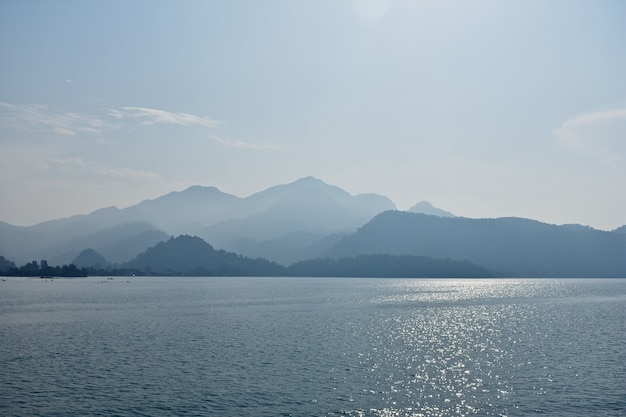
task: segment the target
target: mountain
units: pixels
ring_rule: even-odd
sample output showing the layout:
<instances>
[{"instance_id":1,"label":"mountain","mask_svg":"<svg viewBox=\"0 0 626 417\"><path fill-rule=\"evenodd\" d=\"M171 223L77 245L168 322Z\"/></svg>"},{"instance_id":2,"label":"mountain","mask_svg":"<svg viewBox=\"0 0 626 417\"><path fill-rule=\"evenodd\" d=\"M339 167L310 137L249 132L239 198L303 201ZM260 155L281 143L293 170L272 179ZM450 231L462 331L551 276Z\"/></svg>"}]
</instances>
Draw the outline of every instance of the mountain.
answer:
<instances>
[{"instance_id":1,"label":"mountain","mask_svg":"<svg viewBox=\"0 0 626 417\"><path fill-rule=\"evenodd\" d=\"M32 230L32 227L15 226L4 222L0 222L0 253L6 258L19 263L29 260L24 254L29 252L32 246L38 245L40 236Z\"/></svg>"},{"instance_id":2,"label":"mountain","mask_svg":"<svg viewBox=\"0 0 626 417\"><path fill-rule=\"evenodd\" d=\"M371 194L353 196L339 188L312 177L306 177L289 184L278 185L244 198L237 197L223 192L214 187L194 186L122 209L111 207L100 209L90 214L49 221L27 227L14 226L0 222L0 253L19 263L37 259L49 259L51 264L70 263L84 248L93 248L112 262L125 262L156 243L173 235L190 234L199 236L217 247L251 256L261 253L269 259L285 261L301 260L300 256L314 256L325 249L326 235L351 232L380 212L396 208L387 197Z\"/></svg>"},{"instance_id":3,"label":"mountain","mask_svg":"<svg viewBox=\"0 0 626 417\"><path fill-rule=\"evenodd\" d=\"M20 263L38 259L48 259L51 265L60 265L69 263L85 248L92 247L102 253L114 262L123 262L129 260L141 251L164 239L169 239L169 235L157 230L149 224L140 222L126 223L118 223L112 218L118 210L114 208L109 208L96 211L90 215L80 215L65 219L50 221L27 227L15 226L0 222L0 252L8 258Z\"/></svg>"},{"instance_id":4,"label":"mountain","mask_svg":"<svg viewBox=\"0 0 626 417\"><path fill-rule=\"evenodd\" d=\"M155 229L150 223L137 221L135 222L125 223L111 227L77 238L68 241L62 246L68 249L92 247L108 259L114 262L120 262L127 261L140 252L160 241L168 238L171 236Z\"/></svg>"},{"instance_id":5,"label":"mountain","mask_svg":"<svg viewBox=\"0 0 626 417\"><path fill-rule=\"evenodd\" d=\"M92 247L114 262L125 262L159 241L169 238L170 234L163 231L170 230L174 233L203 226L212 222L229 218L231 209L230 203L240 199L221 192L213 187L194 186L180 192L173 192L153 200L146 200L134 206L123 209L112 207L103 208L86 215L78 215L67 218L43 222L33 226L23 227L0 222L0 252L19 262L45 258L54 264L68 263L85 248Z\"/></svg>"},{"instance_id":6,"label":"mountain","mask_svg":"<svg viewBox=\"0 0 626 417\"><path fill-rule=\"evenodd\" d=\"M613 232L620 233L626 233L626 225L622 225L624 226L619 227L614 230L613 231Z\"/></svg>"},{"instance_id":7,"label":"mountain","mask_svg":"<svg viewBox=\"0 0 626 417\"><path fill-rule=\"evenodd\" d=\"M300 260L315 258L342 238L346 233L338 233L325 235L303 232L294 232L277 238L271 239L264 241L258 241L250 239L243 239L227 242L223 248L225 249L244 254L249 257L270 259L283 265L289 265Z\"/></svg>"},{"instance_id":8,"label":"mountain","mask_svg":"<svg viewBox=\"0 0 626 417\"><path fill-rule=\"evenodd\" d=\"M146 200L134 206L121 210L120 216L126 221L138 221L147 222L170 234L178 234L184 230L204 226L229 219L237 215L237 208L241 203L243 199L223 192L214 187L192 186L184 190L172 192L152 200Z\"/></svg>"},{"instance_id":9,"label":"mountain","mask_svg":"<svg viewBox=\"0 0 626 417\"><path fill-rule=\"evenodd\" d=\"M312 177L306 177L289 184L278 185L244 198L237 197L223 192L214 187L193 186L182 191L170 193L156 199L144 201L136 205L119 211L118 218L125 222L138 221L150 223L156 228L172 235L191 232L199 232L210 241L241 239L269 239L300 231L324 233L354 229L382 211L396 208L388 198L372 194L352 196L340 188L332 186Z\"/></svg>"},{"instance_id":10,"label":"mountain","mask_svg":"<svg viewBox=\"0 0 626 417\"><path fill-rule=\"evenodd\" d=\"M408 212L416 213L420 213L429 215L433 215L441 217L457 217L449 212L432 206L429 202L425 201L421 201L410 208Z\"/></svg>"},{"instance_id":11,"label":"mountain","mask_svg":"<svg viewBox=\"0 0 626 417\"><path fill-rule=\"evenodd\" d=\"M123 266L127 270L133 270L140 274L217 276L277 276L366 277L493 277L494 273L470 262L405 255L401 256L385 255L363 255L340 259L314 259L296 263L287 268L275 263L262 259L253 259L221 250L217 250L200 238L186 235L183 235L158 244L139 255L132 261ZM92 251L84 251L85 256L91 258L97 255Z\"/></svg>"},{"instance_id":12,"label":"mountain","mask_svg":"<svg viewBox=\"0 0 626 417\"><path fill-rule=\"evenodd\" d=\"M75 265L79 268L88 268L86 267L103 268L109 266L109 262L101 255L93 249L89 248L82 251L71 263Z\"/></svg>"},{"instance_id":13,"label":"mountain","mask_svg":"<svg viewBox=\"0 0 626 417\"><path fill-rule=\"evenodd\" d=\"M516 218L476 219L442 217L395 211L387 211L377 216L354 233L345 237L326 252L326 256L338 258L367 254L416 255L470 261L508 276L527 277L626 277L626 234L600 231L591 228L551 225L532 220Z\"/></svg>"},{"instance_id":14,"label":"mountain","mask_svg":"<svg viewBox=\"0 0 626 417\"><path fill-rule=\"evenodd\" d=\"M249 207L255 207L258 211L243 218L235 218L209 226L199 231L198 235L216 246L250 256L261 253L270 260L284 261L284 253L281 248L288 245L292 252L305 251L313 242L309 237L317 235L321 241L327 235L344 232L351 232L380 212L396 207L388 198L372 194L352 196L338 187L331 186L318 179L307 177L290 184L276 186L246 198L244 203ZM274 251L268 250L272 247L277 247ZM295 239L298 235L304 239Z\"/></svg>"},{"instance_id":15,"label":"mountain","mask_svg":"<svg viewBox=\"0 0 626 417\"><path fill-rule=\"evenodd\" d=\"M439 259L466 260L480 266L512 276L608 276L626 276L626 230L623 226L609 233L578 225L557 226L520 218L480 219L458 218L424 201L410 209L421 213L394 211L395 205L385 197L373 194L354 195L313 177L306 177L291 183L278 185L244 198L224 193L214 187L194 186L122 209L111 207L101 209L89 214L45 222L29 227L15 226L0 222L0 255L18 264L46 258L51 266L69 264L86 248L92 248L106 259L120 265L157 244L179 235L195 235L217 248L249 258L264 258L286 266L307 259L329 257L334 259L365 255L382 254L422 256Z\"/></svg>"},{"instance_id":16,"label":"mountain","mask_svg":"<svg viewBox=\"0 0 626 417\"><path fill-rule=\"evenodd\" d=\"M34 259L49 259L50 265L58 265L69 264L85 248L92 248L102 254L106 259L116 263L126 262L134 257L138 253L163 240L167 240L170 236L164 232L154 229L150 224L141 222L134 222L112 227L84 236L59 242L54 246L41 249L36 255Z\"/></svg>"},{"instance_id":17,"label":"mountain","mask_svg":"<svg viewBox=\"0 0 626 417\"><path fill-rule=\"evenodd\" d=\"M128 268L161 275L189 275L212 276L267 276L284 275L284 267L275 263L262 259L252 259L221 250L216 250L209 244L198 237L183 235L158 244L150 248L125 265Z\"/></svg>"},{"instance_id":18,"label":"mountain","mask_svg":"<svg viewBox=\"0 0 626 417\"><path fill-rule=\"evenodd\" d=\"M100 243L96 248L105 258L115 263L123 263L133 258L139 253L161 241L167 240L171 236L159 230L152 229L149 229L127 236L123 239L113 242Z\"/></svg>"}]
</instances>

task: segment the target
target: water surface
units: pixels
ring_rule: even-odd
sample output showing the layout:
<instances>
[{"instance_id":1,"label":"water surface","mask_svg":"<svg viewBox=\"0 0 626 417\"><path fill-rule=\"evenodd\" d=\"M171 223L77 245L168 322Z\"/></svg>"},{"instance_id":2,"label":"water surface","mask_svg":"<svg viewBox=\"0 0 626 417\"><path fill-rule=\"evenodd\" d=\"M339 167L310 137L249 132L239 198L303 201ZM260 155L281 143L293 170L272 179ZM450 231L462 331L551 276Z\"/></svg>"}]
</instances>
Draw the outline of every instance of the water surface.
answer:
<instances>
[{"instance_id":1,"label":"water surface","mask_svg":"<svg viewBox=\"0 0 626 417\"><path fill-rule=\"evenodd\" d=\"M481 416L571 415L618 416L626 414L626 280L410 280L386 279L212 278L109 278L53 279L10 278L0 283L0 415L78 416L82 415L377 416Z\"/></svg>"}]
</instances>

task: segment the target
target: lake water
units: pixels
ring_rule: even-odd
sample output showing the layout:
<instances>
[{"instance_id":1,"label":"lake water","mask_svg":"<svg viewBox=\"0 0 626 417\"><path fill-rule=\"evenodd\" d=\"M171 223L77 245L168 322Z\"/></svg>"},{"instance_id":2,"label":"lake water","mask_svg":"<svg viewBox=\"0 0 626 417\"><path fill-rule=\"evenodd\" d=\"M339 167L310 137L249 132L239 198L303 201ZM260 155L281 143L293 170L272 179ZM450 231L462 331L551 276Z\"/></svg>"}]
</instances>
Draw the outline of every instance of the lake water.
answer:
<instances>
[{"instance_id":1,"label":"lake water","mask_svg":"<svg viewBox=\"0 0 626 417\"><path fill-rule=\"evenodd\" d=\"M626 416L626 280L442 280L246 278L143 278L108 278L55 279L5 278L0 284L0 415L7 416L170 416L462 416L466 415L495 416Z\"/></svg>"}]
</instances>

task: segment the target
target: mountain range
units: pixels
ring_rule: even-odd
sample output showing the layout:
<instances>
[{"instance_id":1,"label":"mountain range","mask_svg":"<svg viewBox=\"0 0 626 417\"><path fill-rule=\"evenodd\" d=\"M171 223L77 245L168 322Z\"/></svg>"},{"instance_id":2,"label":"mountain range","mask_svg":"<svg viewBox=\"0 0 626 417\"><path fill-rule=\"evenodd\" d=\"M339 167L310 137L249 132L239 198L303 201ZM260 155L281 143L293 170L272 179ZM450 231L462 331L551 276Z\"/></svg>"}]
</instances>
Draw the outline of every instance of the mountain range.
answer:
<instances>
[{"instance_id":1,"label":"mountain range","mask_svg":"<svg viewBox=\"0 0 626 417\"><path fill-rule=\"evenodd\" d=\"M326 251L323 256L338 258L358 255L384 253L398 255L416 255L439 258L464 259L498 272L501 276L528 277L626 277L626 233L618 231L608 232L577 225L566 225L558 226L520 218L474 219L454 217L444 217L397 211L388 211L378 215L354 233L346 236Z\"/></svg>"},{"instance_id":2,"label":"mountain range","mask_svg":"<svg viewBox=\"0 0 626 417\"><path fill-rule=\"evenodd\" d=\"M251 259L263 258L271 263L287 266L307 260L327 259L325 264L316 263L316 268L340 271L356 258L360 262L399 263L417 265L415 257L455 260L495 271L501 276L606 277L626 276L626 225L609 233L578 225L557 226L522 218L471 219L455 216L426 202L420 202L406 212L399 212L388 198L374 194L353 195L318 179L307 177L288 184L279 185L244 198L224 193L214 187L195 186L123 209L109 207L88 214L22 227L0 222L0 256L18 264L38 259L47 259L50 265L61 265L73 262L78 265L129 265L141 254L179 235L196 236L212 248ZM89 247L93 252L83 253ZM417 262L424 267L426 261Z\"/></svg>"},{"instance_id":3,"label":"mountain range","mask_svg":"<svg viewBox=\"0 0 626 417\"><path fill-rule=\"evenodd\" d=\"M396 207L388 198L374 194L352 195L339 188L312 177L306 177L289 184L275 186L245 198L241 198L222 192L214 187L193 186L183 191L175 192L122 209L111 207L101 209L89 214L44 222L33 226L23 227L0 222L0 254L17 263L46 258L52 266L70 262L84 249L91 247L111 262L121 263L128 261L142 251L172 236L187 234L198 236L215 247L254 257L262 257L285 264L313 256L336 241L341 234L352 232L377 214Z\"/></svg>"},{"instance_id":4,"label":"mountain range","mask_svg":"<svg viewBox=\"0 0 626 417\"><path fill-rule=\"evenodd\" d=\"M143 252L127 263L112 265L93 249L85 249L70 265L50 266L44 259L40 263L33 261L18 268L11 262L0 256L0 275L39 277L76 277L92 275L127 276L131 275L186 276L258 276L319 277L384 277L413 278L417 277L458 278L475 278L496 277L494 272L470 262L446 259L437 259L421 256L403 255L399 256L386 254L362 255L338 259L320 258L297 262L287 267L261 258L254 259L230 252L215 249L199 237L186 235L181 235L159 243Z\"/></svg>"}]
</instances>

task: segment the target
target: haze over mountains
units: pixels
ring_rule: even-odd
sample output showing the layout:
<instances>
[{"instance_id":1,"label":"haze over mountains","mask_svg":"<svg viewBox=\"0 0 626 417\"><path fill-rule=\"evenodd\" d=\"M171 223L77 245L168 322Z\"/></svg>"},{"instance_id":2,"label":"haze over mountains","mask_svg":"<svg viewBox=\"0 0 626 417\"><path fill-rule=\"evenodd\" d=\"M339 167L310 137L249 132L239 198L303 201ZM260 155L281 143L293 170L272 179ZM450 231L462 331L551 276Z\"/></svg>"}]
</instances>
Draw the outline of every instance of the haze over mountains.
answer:
<instances>
[{"instance_id":1,"label":"haze over mountains","mask_svg":"<svg viewBox=\"0 0 626 417\"><path fill-rule=\"evenodd\" d=\"M197 236L212 247L244 256L252 266L254 258L261 258L285 266L301 261L318 258L334 259L333 263L319 264L328 271L339 270L355 263L344 259L358 259L362 262L409 262L403 258L372 258L373 255L414 256L470 262L505 276L572 276L607 277L626 276L626 234L623 227L611 232L600 231L587 227L572 225L557 226L520 218L482 219L459 218L426 202L420 202L406 212L399 212L388 198L376 194L352 195L341 189L309 176L288 184L275 186L245 198L236 197L212 187L195 186L123 209L109 207L84 215L46 222L28 227L19 227L0 222L0 255L18 264L46 258L52 266L73 262L87 265L95 259L102 263L126 264L147 250L169 240L171 236L186 235ZM208 263L200 266L214 272ZM88 247L93 252L82 253Z\"/></svg>"},{"instance_id":2,"label":"haze over mountains","mask_svg":"<svg viewBox=\"0 0 626 417\"><path fill-rule=\"evenodd\" d=\"M83 249L93 248L111 262L126 262L139 253L172 235L188 234L198 236L218 248L256 257L261 256L284 263L289 263L309 253L317 253L319 244L326 248L325 241L334 242L333 234L351 232L381 212L396 208L387 197L371 194L353 196L337 187L332 186L312 177L307 177L285 185L279 185L245 198L236 197L212 187L195 186L123 209L112 207L100 209L90 214L50 221L27 227L15 226L0 222L0 254L18 263L45 258L52 264L70 263Z\"/></svg>"}]
</instances>

